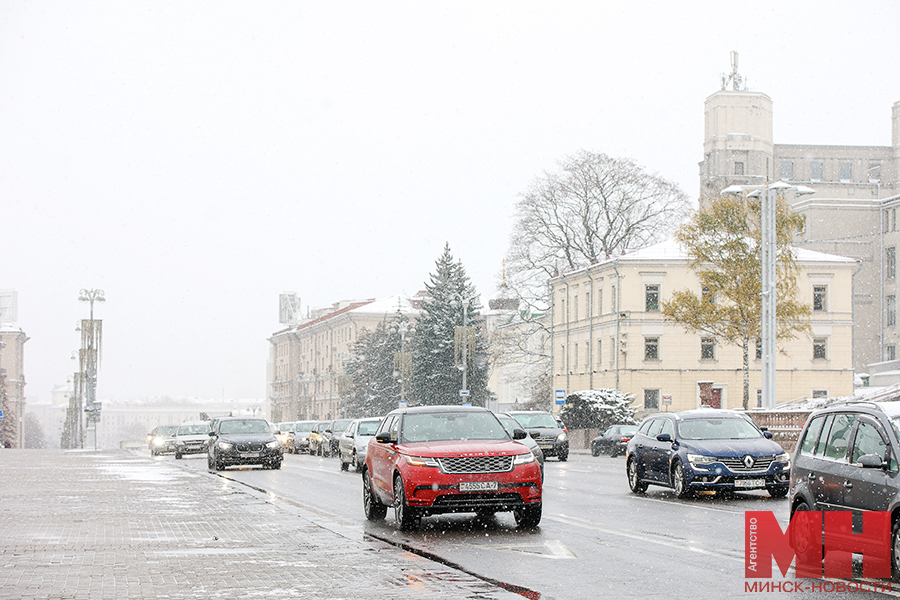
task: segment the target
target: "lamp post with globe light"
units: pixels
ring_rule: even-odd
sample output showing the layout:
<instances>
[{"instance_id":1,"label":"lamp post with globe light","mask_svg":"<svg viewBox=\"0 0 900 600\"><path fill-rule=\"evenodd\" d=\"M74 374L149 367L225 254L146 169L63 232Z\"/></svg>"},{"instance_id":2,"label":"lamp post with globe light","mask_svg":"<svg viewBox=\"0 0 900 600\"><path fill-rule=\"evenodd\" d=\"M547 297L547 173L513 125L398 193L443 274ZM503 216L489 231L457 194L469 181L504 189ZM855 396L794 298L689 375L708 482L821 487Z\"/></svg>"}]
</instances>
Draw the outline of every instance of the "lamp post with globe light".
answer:
<instances>
[{"instance_id":1,"label":"lamp post with globe light","mask_svg":"<svg viewBox=\"0 0 900 600\"><path fill-rule=\"evenodd\" d=\"M82 289L77 300L90 303L90 319L81 321L80 327L82 340L80 355L80 370L84 388L86 420L88 424L93 423L93 428L86 427L86 431L92 429L94 440L94 450L98 448L97 431L97 425L100 419L100 404L96 402L96 384L102 333L102 320L94 320L94 302L105 302L105 295L103 290L97 289Z\"/></svg>"},{"instance_id":2,"label":"lamp post with globe light","mask_svg":"<svg viewBox=\"0 0 900 600\"><path fill-rule=\"evenodd\" d=\"M477 294L465 297L461 294L456 294L450 304L455 308L461 308L463 314L462 327L455 327L455 354L457 358L457 369L462 372L462 386L460 390L460 398L462 403L468 403L469 391L467 385L468 355L470 345L473 353L475 350L475 333L474 328L467 325L467 315L469 303L473 300L477 298Z\"/></svg>"},{"instance_id":3,"label":"lamp post with globe light","mask_svg":"<svg viewBox=\"0 0 900 600\"><path fill-rule=\"evenodd\" d=\"M401 343L401 347L400 352L394 354L394 367L393 374L400 384L400 397L399 406L402 408L407 405L405 394L406 388L406 384L411 374L411 353L407 352L406 347L406 337L414 335L416 331L416 326L412 323L406 320L392 323L391 328L392 333L400 335Z\"/></svg>"}]
</instances>

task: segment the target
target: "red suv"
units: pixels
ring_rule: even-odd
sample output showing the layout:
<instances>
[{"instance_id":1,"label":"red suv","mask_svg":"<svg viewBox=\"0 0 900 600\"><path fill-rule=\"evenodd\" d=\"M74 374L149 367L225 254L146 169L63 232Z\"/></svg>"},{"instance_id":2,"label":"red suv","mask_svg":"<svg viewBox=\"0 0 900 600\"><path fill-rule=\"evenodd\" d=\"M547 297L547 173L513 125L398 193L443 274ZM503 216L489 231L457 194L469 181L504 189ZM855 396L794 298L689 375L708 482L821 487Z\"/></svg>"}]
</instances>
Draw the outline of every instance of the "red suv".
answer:
<instances>
[{"instance_id":1,"label":"red suv","mask_svg":"<svg viewBox=\"0 0 900 600\"><path fill-rule=\"evenodd\" d=\"M516 441L528 435L524 429L514 429L512 438L493 413L483 408L456 406L427 406L395 410L388 414L369 443L363 475L363 498L366 517L370 520L383 519L388 506L394 507L396 520L402 529L415 528L422 516L455 512L473 512L485 517L501 511L513 511L518 525L524 527L538 526L542 513L542 480L540 467L529 448Z\"/></svg>"}]
</instances>

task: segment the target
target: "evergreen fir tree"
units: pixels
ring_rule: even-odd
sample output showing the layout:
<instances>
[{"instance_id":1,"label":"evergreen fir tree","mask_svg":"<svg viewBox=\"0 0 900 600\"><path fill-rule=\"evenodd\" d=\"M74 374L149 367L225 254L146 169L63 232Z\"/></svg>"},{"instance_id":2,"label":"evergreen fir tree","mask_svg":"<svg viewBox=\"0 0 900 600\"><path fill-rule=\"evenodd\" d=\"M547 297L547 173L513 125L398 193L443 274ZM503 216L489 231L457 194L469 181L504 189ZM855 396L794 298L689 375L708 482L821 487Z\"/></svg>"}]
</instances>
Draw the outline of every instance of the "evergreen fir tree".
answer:
<instances>
[{"instance_id":1,"label":"evergreen fir tree","mask_svg":"<svg viewBox=\"0 0 900 600\"><path fill-rule=\"evenodd\" d=\"M16 443L16 435L17 431L15 415L7 396L5 370L0 369L0 408L3 412L3 418L0 422L0 446L11 447L15 447Z\"/></svg>"},{"instance_id":2,"label":"evergreen fir tree","mask_svg":"<svg viewBox=\"0 0 900 600\"><path fill-rule=\"evenodd\" d=\"M430 284L426 284L428 299L422 302L422 313L417 323L417 332L412 344L412 380L407 398L410 406L421 405L460 404L466 399L459 396L463 383L463 372L456 364L456 327L463 326L464 313L463 301L466 307L465 325L473 327L475 332L474 350L467 354L466 384L470 394L467 400L476 406L484 406L489 397L487 386L488 375L487 346L484 336L479 300L461 262L453 260L448 243L442 255L436 262L436 271L430 275Z\"/></svg>"}]
</instances>

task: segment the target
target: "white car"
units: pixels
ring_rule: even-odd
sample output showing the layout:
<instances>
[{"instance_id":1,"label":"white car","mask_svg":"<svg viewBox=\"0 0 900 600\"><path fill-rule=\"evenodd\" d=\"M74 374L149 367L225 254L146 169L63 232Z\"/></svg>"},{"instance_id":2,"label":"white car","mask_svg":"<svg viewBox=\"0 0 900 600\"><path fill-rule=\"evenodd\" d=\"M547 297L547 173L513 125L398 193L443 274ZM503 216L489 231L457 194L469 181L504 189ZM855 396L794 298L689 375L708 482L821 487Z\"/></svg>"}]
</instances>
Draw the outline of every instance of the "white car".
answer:
<instances>
[{"instance_id":1,"label":"white car","mask_svg":"<svg viewBox=\"0 0 900 600\"><path fill-rule=\"evenodd\" d=\"M354 470L360 471L365 463L367 449L369 440L374 436L382 420L380 416L353 420L339 439L339 454L341 470L347 470L352 466Z\"/></svg>"},{"instance_id":2,"label":"white car","mask_svg":"<svg viewBox=\"0 0 900 600\"><path fill-rule=\"evenodd\" d=\"M187 421L178 426L175 436L175 459L181 459L183 455L206 453L208 449L210 425L209 421Z\"/></svg>"}]
</instances>

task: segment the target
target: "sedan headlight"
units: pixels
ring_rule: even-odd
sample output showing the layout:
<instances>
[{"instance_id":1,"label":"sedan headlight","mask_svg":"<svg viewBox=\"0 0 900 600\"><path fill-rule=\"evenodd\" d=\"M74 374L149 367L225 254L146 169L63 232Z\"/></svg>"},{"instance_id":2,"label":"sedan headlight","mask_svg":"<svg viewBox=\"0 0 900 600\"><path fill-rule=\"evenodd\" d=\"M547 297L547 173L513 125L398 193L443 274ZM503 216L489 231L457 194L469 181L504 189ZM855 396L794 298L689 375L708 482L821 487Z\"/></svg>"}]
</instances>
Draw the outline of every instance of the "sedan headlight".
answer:
<instances>
[{"instance_id":1,"label":"sedan headlight","mask_svg":"<svg viewBox=\"0 0 900 600\"><path fill-rule=\"evenodd\" d=\"M531 463L535 461L535 457L533 453L530 452L526 454L514 455L513 465L521 465Z\"/></svg>"},{"instance_id":2,"label":"sedan headlight","mask_svg":"<svg viewBox=\"0 0 900 600\"><path fill-rule=\"evenodd\" d=\"M432 457L423 457L411 456L407 455L405 458L408 464L415 466L424 467L440 467L436 459Z\"/></svg>"},{"instance_id":3,"label":"sedan headlight","mask_svg":"<svg viewBox=\"0 0 900 600\"><path fill-rule=\"evenodd\" d=\"M164 441L163 439L159 438L155 438L153 441L153 445L156 446L163 446L165 442Z\"/></svg>"},{"instance_id":4,"label":"sedan headlight","mask_svg":"<svg viewBox=\"0 0 900 600\"><path fill-rule=\"evenodd\" d=\"M223 450L228 450L232 449L233 445L233 444L226 442L218 442L218 447Z\"/></svg>"},{"instance_id":5,"label":"sedan headlight","mask_svg":"<svg viewBox=\"0 0 900 600\"><path fill-rule=\"evenodd\" d=\"M557 441L561 442L566 440L567 438L567 434L564 432L563 432L559 434L557 438Z\"/></svg>"},{"instance_id":6,"label":"sedan headlight","mask_svg":"<svg viewBox=\"0 0 900 600\"><path fill-rule=\"evenodd\" d=\"M714 456L710 456L694 454L687 454L687 458L692 465L708 465L713 463L718 462L718 458Z\"/></svg>"},{"instance_id":7,"label":"sedan headlight","mask_svg":"<svg viewBox=\"0 0 900 600\"><path fill-rule=\"evenodd\" d=\"M267 443L266 446L268 448L278 448L280 445L280 443L277 439Z\"/></svg>"}]
</instances>

